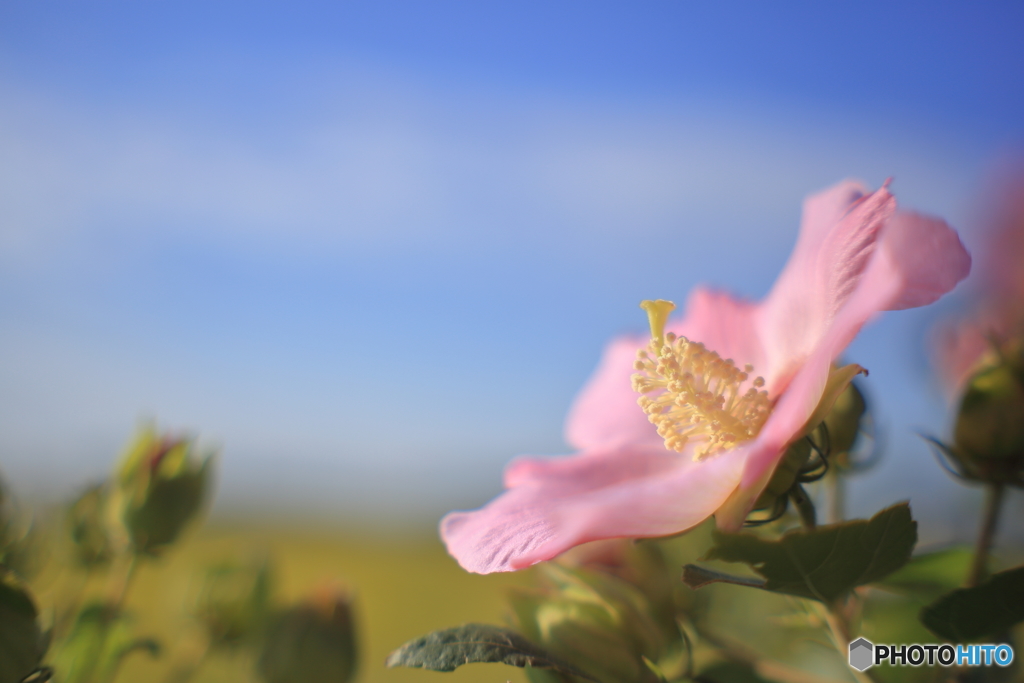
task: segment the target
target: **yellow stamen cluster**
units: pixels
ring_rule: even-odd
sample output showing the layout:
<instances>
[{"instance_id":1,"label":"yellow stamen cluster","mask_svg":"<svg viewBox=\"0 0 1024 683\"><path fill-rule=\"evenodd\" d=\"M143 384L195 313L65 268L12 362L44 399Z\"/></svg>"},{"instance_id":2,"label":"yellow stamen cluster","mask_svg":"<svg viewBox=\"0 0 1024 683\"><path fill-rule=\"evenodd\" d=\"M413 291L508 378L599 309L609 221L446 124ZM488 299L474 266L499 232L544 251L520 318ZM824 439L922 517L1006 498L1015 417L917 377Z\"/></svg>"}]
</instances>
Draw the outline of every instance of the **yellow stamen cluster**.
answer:
<instances>
[{"instance_id":1,"label":"yellow stamen cluster","mask_svg":"<svg viewBox=\"0 0 1024 683\"><path fill-rule=\"evenodd\" d=\"M761 377L754 378L744 392L743 387L753 372L751 364L739 369L732 359L724 359L701 343L663 331L668 315L676 307L670 301L643 301L641 307L647 310L651 326L652 338L646 349L639 350L634 367L639 372L632 377L633 389L642 394L638 401L669 449L680 452L690 443L696 444L695 459L699 460L729 449L756 436L770 413L771 407L767 392L762 389L766 381Z\"/></svg>"}]
</instances>

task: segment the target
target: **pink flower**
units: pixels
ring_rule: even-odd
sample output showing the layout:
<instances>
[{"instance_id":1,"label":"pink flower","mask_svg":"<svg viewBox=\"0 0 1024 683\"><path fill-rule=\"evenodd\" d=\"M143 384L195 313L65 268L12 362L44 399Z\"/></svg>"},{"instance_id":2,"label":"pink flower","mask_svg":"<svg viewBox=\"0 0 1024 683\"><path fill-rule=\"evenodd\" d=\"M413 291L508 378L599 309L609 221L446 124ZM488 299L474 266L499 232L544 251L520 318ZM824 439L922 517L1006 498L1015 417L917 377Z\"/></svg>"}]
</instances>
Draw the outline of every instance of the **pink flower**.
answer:
<instances>
[{"instance_id":1,"label":"pink flower","mask_svg":"<svg viewBox=\"0 0 1024 683\"><path fill-rule=\"evenodd\" d=\"M954 287L969 271L971 261L954 231L941 220L910 213L896 213L896 201L885 186L871 194L854 182L845 182L807 199L798 244L768 297L756 304L700 287L691 294L684 319L668 324L668 331L702 343L707 351L691 370L711 372L707 353L718 352L717 369L732 374L730 390L759 393L752 373L739 375L749 363L763 379L767 413L751 423L750 432L701 457L694 457L710 443L697 437L671 451L638 403L631 383L638 352L649 339L629 336L611 341L597 370L574 403L566 428L567 441L580 452L559 458L518 457L504 471L505 492L480 510L450 513L441 521L441 534L451 554L470 572L485 573L520 569L551 558L576 545L593 540L622 537L655 537L683 532L714 514L720 529L739 528L790 442L801 437L825 390L833 362L867 321L878 312L927 305ZM732 370L721 370L725 358L736 360Z\"/></svg>"},{"instance_id":2,"label":"pink flower","mask_svg":"<svg viewBox=\"0 0 1024 683\"><path fill-rule=\"evenodd\" d=\"M993 352L993 343L1002 344L1015 335L1024 335L1024 214L1024 169L1017 160L1017 168L1004 169L994 182L987 205L989 214L984 222L984 240L979 261L982 266L973 278L972 315L960 320L947 321L938 328L934 339L935 365L949 395L958 396L963 386L984 359Z\"/></svg>"}]
</instances>

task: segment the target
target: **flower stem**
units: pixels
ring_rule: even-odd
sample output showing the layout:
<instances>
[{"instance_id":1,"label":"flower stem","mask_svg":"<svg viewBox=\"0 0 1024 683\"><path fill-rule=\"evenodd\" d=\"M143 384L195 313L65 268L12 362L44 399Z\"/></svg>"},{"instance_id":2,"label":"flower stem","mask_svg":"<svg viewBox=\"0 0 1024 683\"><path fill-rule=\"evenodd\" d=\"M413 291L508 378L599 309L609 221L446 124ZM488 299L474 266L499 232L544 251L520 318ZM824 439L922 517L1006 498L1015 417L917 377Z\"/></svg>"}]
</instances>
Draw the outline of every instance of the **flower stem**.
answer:
<instances>
[{"instance_id":1,"label":"flower stem","mask_svg":"<svg viewBox=\"0 0 1024 683\"><path fill-rule=\"evenodd\" d=\"M127 596L138 565L138 557L136 553L130 552L120 557L113 567L107 583L106 598L107 605L115 612L120 612Z\"/></svg>"},{"instance_id":2,"label":"flower stem","mask_svg":"<svg viewBox=\"0 0 1024 683\"><path fill-rule=\"evenodd\" d=\"M852 594L845 603L839 602L833 605L818 605L821 616L829 628L831 638L842 660L846 662L848 655L848 647L852 637L852 630L849 615L851 607L859 610L859 596ZM849 672L861 683L879 683L877 677L869 670L859 672L851 667Z\"/></svg>"},{"instance_id":3,"label":"flower stem","mask_svg":"<svg viewBox=\"0 0 1024 683\"><path fill-rule=\"evenodd\" d=\"M828 500L829 504L828 515L828 522L831 524L837 524L843 521L845 517L845 497L846 499L845 483L842 473L838 467L834 467L826 474L825 481L828 492Z\"/></svg>"},{"instance_id":4,"label":"flower stem","mask_svg":"<svg viewBox=\"0 0 1024 683\"><path fill-rule=\"evenodd\" d=\"M800 483L796 482L789 490L789 495L799 515L803 527L807 530L814 530L816 527L816 513L814 505L807 493Z\"/></svg>"},{"instance_id":5,"label":"flower stem","mask_svg":"<svg viewBox=\"0 0 1024 683\"><path fill-rule=\"evenodd\" d=\"M989 554L994 538L1001 508L1004 490L1004 484L997 482L988 485L982 526L976 542L973 559L966 582L967 587L975 586L986 578Z\"/></svg>"}]
</instances>

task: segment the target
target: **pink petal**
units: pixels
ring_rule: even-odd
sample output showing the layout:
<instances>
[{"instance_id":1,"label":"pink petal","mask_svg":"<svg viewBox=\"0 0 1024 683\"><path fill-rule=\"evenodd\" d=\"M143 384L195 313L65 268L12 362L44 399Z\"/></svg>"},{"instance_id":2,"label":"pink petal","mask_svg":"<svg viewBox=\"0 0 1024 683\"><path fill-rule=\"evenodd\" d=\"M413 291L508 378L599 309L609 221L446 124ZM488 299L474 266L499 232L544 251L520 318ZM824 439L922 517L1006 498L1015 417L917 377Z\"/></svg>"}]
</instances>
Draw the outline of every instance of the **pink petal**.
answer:
<instances>
[{"instance_id":1,"label":"pink petal","mask_svg":"<svg viewBox=\"0 0 1024 683\"><path fill-rule=\"evenodd\" d=\"M928 305L948 292L970 273L971 259L955 231L943 220L909 212L896 213L888 223L881 241L878 255L873 259L872 269L886 272L868 273L870 277L895 279L899 281L898 290L893 300L886 305L886 310L899 310Z\"/></svg>"},{"instance_id":2,"label":"pink petal","mask_svg":"<svg viewBox=\"0 0 1024 683\"><path fill-rule=\"evenodd\" d=\"M722 528L737 528L763 489L786 446L803 428L822 395L831 365L867 321L881 311L928 304L947 292L969 273L970 259L955 233L943 221L910 215L908 219L892 221L852 294L830 324L818 346L799 369L751 447L739 489L715 518ZM909 249L916 251L911 256L904 252Z\"/></svg>"},{"instance_id":3,"label":"pink petal","mask_svg":"<svg viewBox=\"0 0 1024 683\"><path fill-rule=\"evenodd\" d=\"M450 552L467 571L482 573L520 569L555 556L576 545L596 539L659 536L680 532L700 523L725 501L740 479L745 454L741 448L704 462L696 463L689 456L672 453L661 447L630 446L583 453L575 456L553 459L519 459L510 466L506 478L515 485L479 511L451 513L441 521L441 534Z\"/></svg>"},{"instance_id":4,"label":"pink petal","mask_svg":"<svg viewBox=\"0 0 1024 683\"><path fill-rule=\"evenodd\" d=\"M809 199L805 205L806 213L794 252L760 311L760 328L768 363L765 376L770 394L775 394L784 387L799 366L815 349L839 311L857 288L862 275L874 252L878 235L895 210L895 200L885 186L870 195L860 196L859 186L845 183Z\"/></svg>"},{"instance_id":5,"label":"pink petal","mask_svg":"<svg viewBox=\"0 0 1024 683\"><path fill-rule=\"evenodd\" d=\"M645 443L656 444L661 442L653 426L636 402L639 396L631 387L631 377L637 350L645 346L650 338L646 336L624 336L615 339L607 346L595 372L576 398L567 418L565 429L565 440L573 447L581 450L615 445L623 443Z\"/></svg>"},{"instance_id":6,"label":"pink petal","mask_svg":"<svg viewBox=\"0 0 1024 683\"><path fill-rule=\"evenodd\" d=\"M695 341L704 343L707 348L716 352L723 358L732 358L740 368L746 363L753 364L757 373L767 362L756 330L756 317L758 306L750 302L737 299L725 292L697 287L688 298L684 320L667 326L669 330Z\"/></svg>"}]
</instances>

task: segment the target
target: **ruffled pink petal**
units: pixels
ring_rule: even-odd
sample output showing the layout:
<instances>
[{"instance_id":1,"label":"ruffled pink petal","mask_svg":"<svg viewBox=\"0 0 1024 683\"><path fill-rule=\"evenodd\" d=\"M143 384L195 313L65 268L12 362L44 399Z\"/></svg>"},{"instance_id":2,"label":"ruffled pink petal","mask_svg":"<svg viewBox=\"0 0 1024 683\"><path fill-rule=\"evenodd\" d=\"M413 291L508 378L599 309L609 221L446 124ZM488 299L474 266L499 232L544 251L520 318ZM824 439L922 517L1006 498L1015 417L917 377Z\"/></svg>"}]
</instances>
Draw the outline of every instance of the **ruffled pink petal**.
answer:
<instances>
[{"instance_id":1,"label":"ruffled pink petal","mask_svg":"<svg viewBox=\"0 0 1024 683\"><path fill-rule=\"evenodd\" d=\"M893 300L886 305L886 310L899 310L928 305L948 292L970 273L971 259L955 231L943 220L910 212L900 212L888 222L879 246L879 252L872 262L872 269L881 272L869 273L869 277L894 279L898 281L898 290Z\"/></svg>"},{"instance_id":2,"label":"ruffled pink petal","mask_svg":"<svg viewBox=\"0 0 1024 683\"><path fill-rule=\"evenodd\" d=\"M575 400L567 418L565 429L565 440L573 447L581 450L611 446L624 443L645 443L656 444L661 442L654 427L637 403L638 394L632 390L631 382L637 350L647 345L649 336L624 336L615 339L607 346L596 370Z\"/></svg>"},{"instance_id":3,"label":"ruffled pink petal","mask_svg":"<svg viewBox=\"0 0 1024 683\"><path fill-rule=\"evenodd\" d=\"M832 321L820 343L799 369L751 447L739 489L716 516L719 527L730 529L738 528L765 486L785 448L806 424L822 395L831 365L867 321L881 311L928 304L947 292L969 273L970 258L953 230L942 221L909 214L909 219L893 221L851 296ZM912 257L906 257L906 249L918 250ZM933 268L944 272L935 273Z\"/></svg>"},{"instance_id":4,"label":"ruffled pink petal","mask_svg":"<svg viewBox=\"0 0 1024 683\"><path fill-rule=\"evenodd\" d=\"M760 310L760 336L764 344L768 368L762 372L768 382L769 393L774 394L784 387L801 363L813 352L838 313L859 285L863 271L872 259L878 236L895 210L895 200L886 187L861 197L859 186L844 183L808 200L805 206L806 215L792 256Z\"/></svg>"},{"instance_id":5,"label":"ruffled pink petal","mask_svg":"<svg viewBox=\"0 0 1024 683\"><path fill-rule=\"evenodd\" d=\"M659 536L680 532L699 524L724 502L740 480L745 454L742 448L698 464L688 456L672 453L661 447L630 447L591 452L558 459L519 459L510 466L506 479L515 485L486 506L476 511L451 513L441 521L441 534L450 552L464 569L478 573L516 570L552 558L577 544L605 538Z\"/></svg>"}]
</instances>

